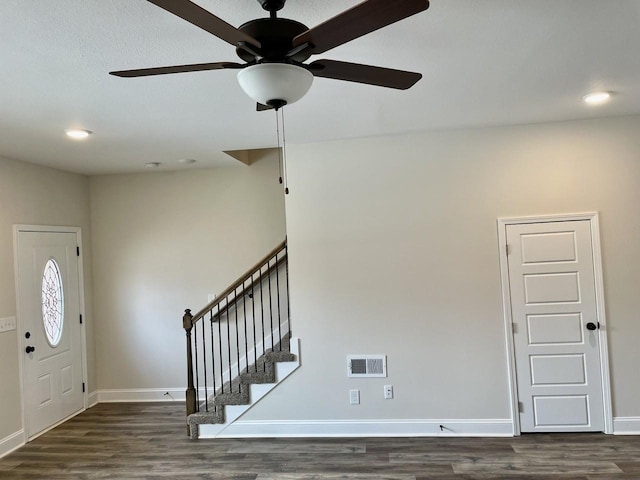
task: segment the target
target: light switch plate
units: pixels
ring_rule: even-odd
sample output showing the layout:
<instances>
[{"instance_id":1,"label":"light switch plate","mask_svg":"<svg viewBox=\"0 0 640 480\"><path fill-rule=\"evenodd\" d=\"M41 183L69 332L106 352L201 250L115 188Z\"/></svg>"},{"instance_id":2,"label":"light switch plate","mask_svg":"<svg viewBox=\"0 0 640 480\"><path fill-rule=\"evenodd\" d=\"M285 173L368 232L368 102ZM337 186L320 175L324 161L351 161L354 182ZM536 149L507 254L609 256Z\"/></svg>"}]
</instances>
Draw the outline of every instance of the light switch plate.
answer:
<instances>
[{"instance_id":1,"label":"light switch plate","mask_svg":"<svg viewBox=\"0 0 640 480\"><path fill-rule=\"evenodd\" d=\"M5 318L1 318L0 321L0 332L4 332L11 331L16 329L16 318L14 317L7 317Z\"/></svg>"}]
</instances>

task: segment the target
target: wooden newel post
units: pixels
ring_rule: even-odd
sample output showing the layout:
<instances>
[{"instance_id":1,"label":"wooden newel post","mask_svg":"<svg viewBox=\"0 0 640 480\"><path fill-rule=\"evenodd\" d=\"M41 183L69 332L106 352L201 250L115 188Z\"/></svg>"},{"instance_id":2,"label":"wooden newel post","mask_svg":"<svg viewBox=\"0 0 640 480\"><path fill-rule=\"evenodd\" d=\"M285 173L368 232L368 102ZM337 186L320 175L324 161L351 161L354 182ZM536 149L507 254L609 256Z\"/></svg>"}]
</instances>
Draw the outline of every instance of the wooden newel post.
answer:
<instances>
[{"instance_id":1,"label":"wooden newel post","mask_svg":"<svg viewBox=\"0 0 640 480\"><path fill-rule=\"evenodd\" d=\"M196 412L196 394L194 386L192 347L191 334L193 326L191 310L186 308L183 318L183 327L186 333L187 355L187 378L186 401L186 412L187 416ZM189 427L187 427L188 433L189 435Z\"/></svg>"}]
</instances>

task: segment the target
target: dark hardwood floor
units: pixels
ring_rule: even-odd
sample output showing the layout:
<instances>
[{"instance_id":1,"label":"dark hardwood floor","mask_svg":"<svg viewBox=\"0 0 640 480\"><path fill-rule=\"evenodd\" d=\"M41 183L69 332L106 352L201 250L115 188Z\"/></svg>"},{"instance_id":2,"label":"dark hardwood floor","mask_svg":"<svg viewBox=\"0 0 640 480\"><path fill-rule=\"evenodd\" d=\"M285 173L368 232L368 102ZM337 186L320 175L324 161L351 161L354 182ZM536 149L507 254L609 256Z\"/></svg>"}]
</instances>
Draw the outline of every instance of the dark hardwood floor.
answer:
<instances>
[{"instance_id":1,"label":"dark hardwood floor","mask_svg":"<svg viewBox=\"0 0 640 480\"><path fill-rule=\"evenodd\" d=\"M363 438L341 439L247 439L190 441L186 436L183 404L101 404L81 414L0 460L0 480L43 479L167 479L302 480L323 479L338 480L515 479L519 480L542 479L567 480L640 479L640 437L610 436L599 434L548 434L526 435L516 438Z\"/></svg>"}]
</instances>

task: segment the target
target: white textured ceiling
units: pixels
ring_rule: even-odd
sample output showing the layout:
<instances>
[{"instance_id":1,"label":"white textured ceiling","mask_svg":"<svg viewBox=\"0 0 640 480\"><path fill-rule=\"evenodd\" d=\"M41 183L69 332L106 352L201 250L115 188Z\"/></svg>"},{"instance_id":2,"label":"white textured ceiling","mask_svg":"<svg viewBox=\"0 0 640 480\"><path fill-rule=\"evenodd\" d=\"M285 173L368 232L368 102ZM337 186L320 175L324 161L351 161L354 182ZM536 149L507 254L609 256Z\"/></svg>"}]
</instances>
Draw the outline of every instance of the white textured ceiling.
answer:
<instances>
[{"instance_id":1,"label":"white textured ceiling","mask_svg":"<svg viewBox=\"0 0 640 480\"><path fill-rule=\"evenodd\" d=\"M233 69L132 79L115 78L108 71L179 64L238 60L232 46L144 0L0 0L0 155L86 174L141 171L147 162L163 162L163 169L192 168L178 165L179 158L194 158L197 166L232 165L235 161L221 152L275 146L275 118L273 112L256 112L254 103L239 89ZM408 91L401 91L318 78L305 98L285 109L288 143L297 143L425 130L530 123L640 113L640 0L432 0L429 10L315 57L357 62L421 72L425 77ZM356 4L358 0L289 0L281 14L311 27ZM266 14L255 0L197 0L199 4L235 26ZM581 95L596 88L618 92L608 105L594 109L581 103ZM72 142L64 136L65 128L80 127L96 132L85 142Z\"/></svg>"}]
</instances>

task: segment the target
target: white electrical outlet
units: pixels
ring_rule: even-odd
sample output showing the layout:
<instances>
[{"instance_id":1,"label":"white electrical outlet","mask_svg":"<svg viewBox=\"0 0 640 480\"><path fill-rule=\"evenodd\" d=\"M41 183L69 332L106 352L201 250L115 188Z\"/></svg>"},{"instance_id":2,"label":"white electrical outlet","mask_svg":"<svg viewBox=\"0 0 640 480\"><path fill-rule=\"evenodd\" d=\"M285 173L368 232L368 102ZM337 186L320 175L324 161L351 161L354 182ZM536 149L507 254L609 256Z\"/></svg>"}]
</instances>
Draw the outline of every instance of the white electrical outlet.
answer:
<instances>
[{"instance_id":1,"label":"white electrical outlet","mask_svg":"<svg viewBox=\"0 0 640 480\"><path fill-rule=\"evenodd\" d=\"M16 318L14 317L8 317L6 318L1 318L0 321L0 332L2 332L11 331L16 329Z\"/></svg>"},{"instance_id":2,"label":"white electrical outlet","mask_svg":"<svg viewBox=\"0 0 640 480\"><path fill-rule=\"evenodd\" d=\"M384 398L387 399L393 399L393 386L391 385L385 385L384 388Z\"/></svg>"},{"instance_id":3,"label":"white electrical outlet","mask_svg":"<svg viewBox=\"0 0 640 480\"><path fill-rule=\"evenodd\" d=\"M356 405L360 404L360 393L358 389L353 389L349 391L350 397L350 404L352 405Z\"/></svg>"}]
</instances>

